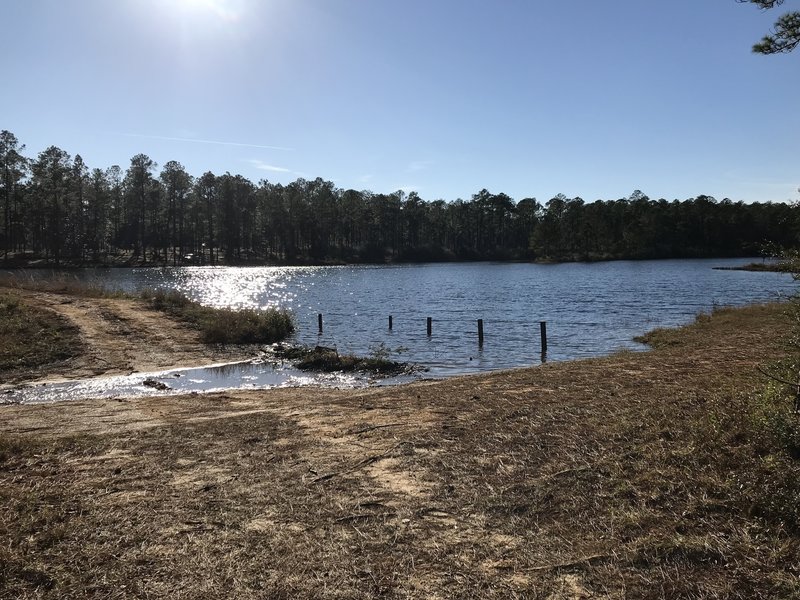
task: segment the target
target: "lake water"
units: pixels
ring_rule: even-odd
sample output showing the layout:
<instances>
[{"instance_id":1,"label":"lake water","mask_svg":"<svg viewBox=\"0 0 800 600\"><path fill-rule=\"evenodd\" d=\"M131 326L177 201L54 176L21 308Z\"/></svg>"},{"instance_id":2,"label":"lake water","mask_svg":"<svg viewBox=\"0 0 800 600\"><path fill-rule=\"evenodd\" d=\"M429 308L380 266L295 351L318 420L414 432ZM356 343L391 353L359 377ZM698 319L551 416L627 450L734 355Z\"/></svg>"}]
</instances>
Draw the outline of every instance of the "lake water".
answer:
<instances>
[{"instance_id":1,"label":"lake water","mask_svg":"<svg viewBox=\"0 0 800 600\"><path fill-rule=\"evenodd\" d=\"M132 292L146 287L176 289L206 305L242 308L284 307L293 312L298 325L295 342L334 347L341 353L369 354L387 352L392 359L420 363L434 377L538 364L542 361L539 321L547 321L548 362L604 355L623 348L642 349L632 338L656 327L685 324L714 307L775 300L793 293L796 283L786 274L717 270L712 267L745 264L748 260L701 260L630 261L544 265L534 264L480 263L323 267L189 267L154 269L115 269L78 271L75 277ZM484 320L484 346L478 346L477 319ZM317 314L323 314L324 332L318 333ZM426 319L432 317L432 336L427 336ZM47 273L29 272L25 276L43 277ZM388 329L388 316L393 316L393 330Z\"/></svg>"}]
</instances>

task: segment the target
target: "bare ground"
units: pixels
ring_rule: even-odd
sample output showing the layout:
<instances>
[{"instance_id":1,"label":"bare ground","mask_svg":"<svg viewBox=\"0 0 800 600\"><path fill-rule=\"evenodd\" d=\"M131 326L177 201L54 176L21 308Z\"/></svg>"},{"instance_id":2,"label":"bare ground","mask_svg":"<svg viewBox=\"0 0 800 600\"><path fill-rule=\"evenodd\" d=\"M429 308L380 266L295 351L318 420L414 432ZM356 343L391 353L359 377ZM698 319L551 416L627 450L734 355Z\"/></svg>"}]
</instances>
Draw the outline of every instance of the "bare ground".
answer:
<instances>
[{"instance_id":1,"label":"bare ground","mask_svg":"<svg viewBox=\"0 0 800 600\"><path fill-rule=\"evenodd\" d=\"M45 292L39 292L16 288L12 292L32 307L53 311L78 328L83 349L77 356L62 363L47 365L35 370L0 374L0 383L34 382L42 379L53 380L83 378L101 375L126 374L200 365L220 361L242 360L252 355L253 350L239 347L214 347L202 343L198 332L146 306L144 302L127 298L95 298Z\"/></svg>"},{"instance_id":2,"label":"bare ground","mask_svg":"<svg viewBox=\"0 0 800 600\"><path fill-rule=\"evenodd\" d=\"M658 350L399 387L353 391L301 389L6 407L0 415L0 598L375 598L800 598L800 559L796 530L758 490L765 466L745 420L751 392L765 383L755 368L779 355L778 333L786 326L780 307L772 306L720 311L686 329L658 334ZM96 309L123 315L136 331L165 332L163 321L123 312L103 300ZM135 366L148 348L162 343L142 340L140 355L118 350L115 365ZM114 321L100 316L103 323L88 347L100 348ZM91 314L93 299L75 312ZM184 340L177 351L194 347Z\"/></svg>"}]
</instances>

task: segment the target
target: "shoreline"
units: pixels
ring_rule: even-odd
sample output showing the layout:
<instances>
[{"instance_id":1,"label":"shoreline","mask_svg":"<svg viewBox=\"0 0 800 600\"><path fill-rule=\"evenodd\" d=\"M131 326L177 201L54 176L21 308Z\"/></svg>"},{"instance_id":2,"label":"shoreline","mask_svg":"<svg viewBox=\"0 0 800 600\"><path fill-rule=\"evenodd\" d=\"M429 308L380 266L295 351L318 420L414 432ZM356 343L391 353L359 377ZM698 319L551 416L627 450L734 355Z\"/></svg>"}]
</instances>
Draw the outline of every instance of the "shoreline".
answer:
<instances>
[{"instance_id":1,"label":"shoreline","mask_svg":"<svg viewBox=\"0 0 800 600\"><path fill-rule=\"evenodd\" d=\"M756 263L751 263L739 266L729 266L713 267L714 270L749 271L750 272L766 272L790 274L796 274L798 271L798 265L791 262L778 261L780 262Z\"/></svg>"},{"instance_id":2,"label":"shoreline","mask_svg":"<svg viewBox=\"0 0 800 600\"><path fill-rule=\"evenodd\" d=\"M202 343L200 331L148 306L143 300L123 297L93 297L23 289L0 287L0 291L12 294L33 308L54 313L76 330L80 339L79 346L71 357L59 362L0 374L0 384L14 384L51 379L65 380L84 379L101 375L117 375L148 371L160 371L221 362L233 362L247 360L257 356L258 346L212 345Z\"/></svg>"},{"instance_id":3,"label":"shoreline","mask_svg":"<svg viewBox=\"0 0 800 600\"><path fill-rule=\"evenodd\" d=\"M284 364L284 359L270 354L265 345L210 345L202 342L197 330L162 312L156 311L137 298L83 296L68 292L30 290L23 288L4 288L0 286L0 291L11 292L33 307L54 312L76 328L82 341L82 347L74 356L66 360L25 370L0 373L0 393L10 393L16 389L30 389L45 385L102 383L113 378L128 377L132 382L120 382L120 393L104 392L103 398L119 396L132 399L154 395L152 390L131 395L126 391L140 378L182 371L213 369L220 366L243 365L264 361L275 366ZM422 376L421 381L440 381L460 377L482 376L541 367L548 363L464 373L435 378ZM267 391L285 386L268 384L263 387L202 388L173 392L169 394ZM653 351L630 348L613 352L609 355L560 361L551 364L571 363L576 360L600 360L621 351L635 353ZM326 389L339 389L339 383L305 383L291 387L298 389L317 386ZM345 386L340 389L357 389L383 387L379 384ZM641 345L648 346L645 333L631 339ZM311 369L311 373L323 380L325 372ZM59 398L52 402L75 401L70 398ZM409 385L413 380L391 385ZM20 404L11 400L0 405Z\"/></svg>"},{"instance_id":4,"label":"shoreline","mask_svg":"<svg viewBox=\"0 0 800 600\"><path fill-rule=\"evenodd\" d=\"M634 262L684 260L753 260L759 258L752 256L686 256L664 257L624 257L596 256L598 257L522 258L494 258L490 257L470 259L434 260L399 260L351 262L337 260L307 261L251 261L226 263L218 261L197 263L181 262L174 264L155 262L124 260L112 262L97 262L73 263L67 260L58 266L43 259L31 261L11 261L15 264L4 264L0 259L0 270L12 273L29 270L33 271L46 270L69 272L87 269L153 269L195 267L221 267L244 268L281 267L321 267L344 266L392 266L438 264L460 264L483 263L553 265L576 263L589 264L608 262ZM723 270L737 267L714 267Z\"/></svg>"}]
</instances>

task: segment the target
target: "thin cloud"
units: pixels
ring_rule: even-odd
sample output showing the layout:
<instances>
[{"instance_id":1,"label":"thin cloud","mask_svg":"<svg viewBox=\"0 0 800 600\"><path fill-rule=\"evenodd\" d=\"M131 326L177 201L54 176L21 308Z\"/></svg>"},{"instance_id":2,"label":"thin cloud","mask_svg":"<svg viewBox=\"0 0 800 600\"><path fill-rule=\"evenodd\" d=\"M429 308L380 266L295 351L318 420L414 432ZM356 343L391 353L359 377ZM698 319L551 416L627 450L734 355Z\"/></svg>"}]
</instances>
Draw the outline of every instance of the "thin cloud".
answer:
<instances>
[{"instance_id":1,"label":"thin cloud","mask_svg":"<svg viewBox=\"0 0 800 600\"><path fill-rule=\"evenodd\" d=\"M287 168L273 165L264 162L257 159L252 159L247 161L257 169L271 172L284 173L292 173L292 170Z\"/></svg>"},{"instance_id":2,"label":"thin cloud","mask_svg":"<svg viewBox=\"0 0 800 600\"><path fill-rule=\"evenodd\" d=\"M407 170L410 172L416 172L428 169L433 165L433 161L413 161L408 165Z\"/></svg>"},{"instance_id":3,"label":"thin cloud","mask_svg":"<svg viewBox=\"0 0 800 600\"><path fill-rule=\"evenodd\" d=\"M225 141L166 136L138 134L132 133L123 133L124 136L131 137L149 139L195 143L216 145L240 147L277 150L291 151L294 149L281 146L265 145Z\"/></svg>"},{"instance_id":4,"label":"thin cloud","mask_svg":"<svg viewBox=\"0 0 800 600\"><path fill-rule=\"evenodd\" d=\"M360 183L364 183L365 184L370 182L374 177L371 173L366 175L361 176L356 180Z\"/></svg>"},{"instance_id":5,"label":"thin cloud","mask_svg":"<svg viewBox=\"0 0 800 600\"><path fill-rule=\"evenodd\" d=\"M794 182L786 180L782 181L771 178L761 178L741 177L740 173L733 171L728 171L723 174L724 179L733 181L738 185L756 186L780 188L791 187L798 188L798 182L794 180Z\"/></svg>"}]
</instances>

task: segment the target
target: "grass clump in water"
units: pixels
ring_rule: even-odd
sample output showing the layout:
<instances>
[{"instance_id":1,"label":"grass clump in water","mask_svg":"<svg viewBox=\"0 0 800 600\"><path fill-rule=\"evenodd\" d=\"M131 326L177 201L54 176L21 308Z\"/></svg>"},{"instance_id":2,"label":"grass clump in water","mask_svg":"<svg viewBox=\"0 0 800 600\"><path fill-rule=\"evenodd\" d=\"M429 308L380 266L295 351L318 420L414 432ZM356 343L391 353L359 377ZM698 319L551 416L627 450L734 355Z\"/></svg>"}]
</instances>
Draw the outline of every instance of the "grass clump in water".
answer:
<instances>
[{"instance_id":1,"label":"grass clump in water","mask_svg":"<svg viewBox=\"0 0 800 600\"><path fill-rule=\"evenodd\" d=\"M351 372L355 371L368 372L384 375L397 375L411 371L411 366L407 363L393 361L388 358L388 353L382 349L374 351L370 357L360 357L350 354L340 355L336 349L319 346L313 348L303 347L279 347L275 352L280 358L296 361L297 368L305 371L328 372Z\"/></svg>"},{"instance_id":2,"label":"grass clump in water","mask_svg":"<svg viewBox=\"0 0 800 600\"><path fill-rule=\"evenodd\" d=\"M184 295L174 290L146 290L141 293L141 297L153 308L187 323L201 330L204 343L233 344L245 344L272 343L284 340L294 332L295 326L291 315L287 310L271 308L264 310L254 310L250 309L240 310L207 307L191 300Z\"/></svg>"}]
</instances>

